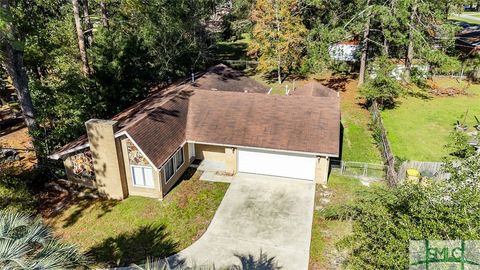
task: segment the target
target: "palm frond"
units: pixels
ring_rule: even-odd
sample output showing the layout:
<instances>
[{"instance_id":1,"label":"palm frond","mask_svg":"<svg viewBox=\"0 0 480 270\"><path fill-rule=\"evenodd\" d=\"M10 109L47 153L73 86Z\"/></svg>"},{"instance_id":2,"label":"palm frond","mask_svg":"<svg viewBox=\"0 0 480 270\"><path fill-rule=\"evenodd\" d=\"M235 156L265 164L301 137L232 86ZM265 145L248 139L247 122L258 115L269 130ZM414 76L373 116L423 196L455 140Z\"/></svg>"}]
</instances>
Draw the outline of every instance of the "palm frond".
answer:
<instances>
[{"instance_id":1,"label":"palm frond","mask_svg":"<svg viewBox=\"0 0 480 270\"><path fill-rule=\"evenodd\" d=\"M88 264L89 262L88 258L81 253L75 245L67 244L59 242L54 239L47 243L39 252L35 254L31 261L34 262L30 265L29 269L36 270L45 270L66 269L70 269L75 268L82 265L84 266Z\"/></svg>"},{"instance_id":2,"label":"palm frond","mask_svg":"<svg viewBox=\"0 0 480 270\"><path fill-rule=\"evenodd\" d=\"M0 265L2 269L6 268L8 265L13 266L19 268L24 268L27 264L25 258L32 250L31 246L26 243L17 241L14 239L0 239Z\"/></svg>"},{"instance_id":3,"label":"palm frond","mask_svg":"<svg viewBox=\"0 0 480 270\"><path fill-rule=\"evenodd\" d=\"M166 263L162 260L161 259L157 259L147 258L147 260L145 264L141 266L134 264L132 266L133 269L140 270L170 270L170 269Z\"/></svg>"},{"instance_id":4,"label":"palm frond","mask_svg":"<svg viewBox=\"0 0 480 270\"><path fill-rule=\"evenodd\" d=\"M31 221L30 216L9 210L0 210L0 239L10 238L14 236L15 233L22 228L29 225Z\"/></svg>"},{"instance_id":5,"label":"palm frond","mask_svg":"<svg viewBox=\"0 0 480 270\"><path fill-rule=\"evenodd\" d=\"M52 234L50 229L38 218L33 218L29 215L9 210L0 210L0 269L15 270L21 269L30 270L49 270L72 269L87 265L89 261L75 246L61 243Z\"/></svg>"}]
</instances>

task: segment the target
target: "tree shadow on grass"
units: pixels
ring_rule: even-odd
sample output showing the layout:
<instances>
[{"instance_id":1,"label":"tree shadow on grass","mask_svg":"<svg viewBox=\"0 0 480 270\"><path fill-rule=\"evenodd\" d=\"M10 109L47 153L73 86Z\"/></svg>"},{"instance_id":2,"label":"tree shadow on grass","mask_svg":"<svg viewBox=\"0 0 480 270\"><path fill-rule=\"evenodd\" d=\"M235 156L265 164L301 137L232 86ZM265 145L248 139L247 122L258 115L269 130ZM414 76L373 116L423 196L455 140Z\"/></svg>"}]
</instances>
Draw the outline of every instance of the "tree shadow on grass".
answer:
<instances>
[{"instance_id":1,"label":"tree shadow on grass","mask_svg":"<svg viewBox=\"0 0 480 270\"><path fill-rule=\"evenodd\" d=\"M91 248L87 253L89 255L99 264L111 267L128 266L134 263L139 264L143 263L148 257L163 258L175 253L177 248L177 243L171 240L164 225L149 225L147 226L143 226L133 232L121 234L117 236L108 238L101 243ZM176 262L175 265L181 265L183 262Z\"/></svg>"},{"instance_id":2,"label":"tree shadow on grass","mask_svg":"<svg viewBox=\"0 0 480 270\"><path fill-rule=\"evenodd\" d=\"M96 200L90 199L84 199L75 201L71 204L77 209L62 221L66 222L62 225L65 228L72 226L84 215L85 211L90 211L87 209L94 205L101 209L101 213L96 217L100 218L103 217L106 213L111 212L113 207L114 207L120 202L115 200L100 199Z\"/></svg>"}]
</instances>

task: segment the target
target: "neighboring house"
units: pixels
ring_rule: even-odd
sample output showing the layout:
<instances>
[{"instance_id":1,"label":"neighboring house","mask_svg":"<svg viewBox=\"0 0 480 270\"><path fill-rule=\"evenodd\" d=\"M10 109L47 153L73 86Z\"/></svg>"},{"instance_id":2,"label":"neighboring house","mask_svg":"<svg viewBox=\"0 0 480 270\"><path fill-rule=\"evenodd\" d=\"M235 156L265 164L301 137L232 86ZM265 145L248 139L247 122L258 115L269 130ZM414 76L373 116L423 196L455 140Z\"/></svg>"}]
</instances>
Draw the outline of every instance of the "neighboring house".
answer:
<instances>
[{"instance_id":1,"label":"neighboring house","mask_svg":"<svg viewBox=\"0 0 480 270\"><path fill-rule=\"evenodd\" d=\"M400 81L404 79L405 70L406 70L405 64L405 60L403 59L391 59L394 65L390 75L393 78ZM424 78L426 78L430 68L428 64L425 64L418 60L419 59L414 59L412 65L412 69L416 69L421 73ZM372 65L369 69L369 76L372 80L376 77L376 73L378 69L378 66L374 65Z\"/></svg>"},{"instance_id":2,"label":"neighboring house","mask_svg":"<svg viewBox=\"0 0 480 270\"><path fill-rule=\"evenodd\" d=\"M329 54L332 59L339 61L345 61L354 62L358 61L360 53L361 45L359 41L347 41L343 42L338 42L329 46Z\"/></svg>"},{"instance_id":3,"label":"neighboring house","mask_svg":"<svg viewBox=\"0 0 480 270\"><path fill-rule=\"evenodd\" d=\"M59 149L51 158L63 160L69 179L94 187L110 198L119 199L132 195L162 198L175 184L193 160L212 160L225 164L225 173L231 175L242 172L297 178L326 184L330 158L339 156L340 140L340 116L339 97L275 96L262 93L245 93L242 82L259 91L265 87L238 73L236 77L227 79L224 75L234 71L224 66L217 66L197 78L196 82L184 81L175 83L166 88L158 90L145 99L117 115L110 120L93 119L86 122L87 135L83 136ZM232 91L217 90L223 87L227 89L230 81ZM210 72L221 67L223 72ZM201 85L209 85L206 91ZM214 81L220 82L215 88Z\"/></svg>"}]
</instances>

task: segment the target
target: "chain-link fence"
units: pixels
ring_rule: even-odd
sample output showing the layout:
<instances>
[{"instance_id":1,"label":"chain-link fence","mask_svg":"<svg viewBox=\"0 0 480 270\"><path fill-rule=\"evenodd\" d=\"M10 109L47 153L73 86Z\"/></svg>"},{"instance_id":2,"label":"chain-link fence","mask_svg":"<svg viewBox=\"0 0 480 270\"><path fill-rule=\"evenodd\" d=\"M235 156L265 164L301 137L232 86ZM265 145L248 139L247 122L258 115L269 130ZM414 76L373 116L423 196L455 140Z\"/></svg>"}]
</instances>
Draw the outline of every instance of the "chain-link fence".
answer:
<instances>
[{"instance_id":1,"label":"chain-link fence","mask_svg":"<svg viewBox=\"0 0 480 270\"><path fill-rule=\"evenodd\" d=\"M340 166L338 169L341 175L343 175L358 178L360 179L381 180L385 179L385 175L386 167L384 164L376 163L370 163L351 161L341 161Z\"/></svg>"}]
</instances>

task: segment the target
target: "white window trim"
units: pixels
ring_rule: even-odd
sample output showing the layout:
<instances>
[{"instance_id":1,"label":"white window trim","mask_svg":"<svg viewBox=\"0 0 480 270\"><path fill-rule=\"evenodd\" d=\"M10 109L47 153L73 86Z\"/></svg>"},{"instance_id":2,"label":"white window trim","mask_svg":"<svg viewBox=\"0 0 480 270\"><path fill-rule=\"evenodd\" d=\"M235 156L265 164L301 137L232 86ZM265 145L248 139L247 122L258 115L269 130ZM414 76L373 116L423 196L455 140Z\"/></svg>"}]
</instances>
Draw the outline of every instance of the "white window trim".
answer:
<instances>
[{"instance_id":1,"label":"white window trim","mask_svg":"<svg viewBox=\"0 0 480 270\"><path fill-rule=\"evenodd\" d=\"M185 162L184 149L184 145L182 145L165 163L163 166L163 173L165 181L165 183L168 183L176 174L179 170L184 164ZM169 161L172 160L173 166L173 173L170 178L167 179L166 172L165 168ZM177 153L181 151L182 153L183 161L177 168L176 161L177 158L176 157Z\"/></svg>"},{"instance_id":2,"label":"white window trim","mask_svg":"<svg viewBox=\"0 0 480 270\"><path fill-rule=\"evenodd\" d=\"M154 189L155 187L155 178L153 173L154 171L151 166L134 165L130 165L131 168L132 184L135 187L145 188ZM153 180L152 178L153 186L141 185L135 184L135 178L133 170L135 167L145 169L150 169L152 170L152 174ZM143 177L145 177L144 171L142 170Z\"/></svg>"},{"instance_id":3,"label":"white window trim","mask_svg":"<svg viewBox=\"0 0 480 270\"><path fill-rule=\"evenodd\" d=\"M175 159L174 158L175 168L176 166L175 170L177 171L184 165L185 161L184 151L183 146L179 148L175 153L174 157ZM177 155L180 151L181 153L182 158L182 162L177 168Z\"/></svg>"},{"instance_id":4,"label":"white window trim","mask_svg":"<svg viewBox=\"0 0 480 270\"><path fill-rule=\"evenodd\" d=\"M165 181L165 183L168 183L173 177L176 173L177 170L176 170L174 162L174 157L170 157L172 158L168 159L163 168L163 172ZM168 163L168 161L169 163L171 159L172 160L173 168L173 172L171 176L167 179L166 173L166 169L165 168Z\"/></svg>"}]
</instances>

